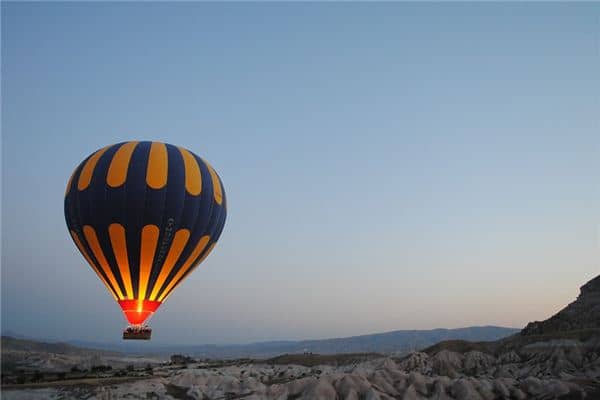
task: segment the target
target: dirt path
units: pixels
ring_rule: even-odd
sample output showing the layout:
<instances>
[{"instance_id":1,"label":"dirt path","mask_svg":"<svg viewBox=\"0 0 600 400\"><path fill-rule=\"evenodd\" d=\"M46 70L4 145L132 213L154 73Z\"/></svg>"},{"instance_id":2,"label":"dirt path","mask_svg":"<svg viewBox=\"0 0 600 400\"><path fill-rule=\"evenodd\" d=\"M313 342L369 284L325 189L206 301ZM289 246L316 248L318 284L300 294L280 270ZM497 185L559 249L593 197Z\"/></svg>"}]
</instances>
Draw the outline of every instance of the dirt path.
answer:
<instances>
[{"instance_id":1,"label":"dirt path","mask_svg":"<svg viewBox=\"0 0 600 400\"><path fill-rule=\"evenodd\" d=\"M1 391L8 390L30 389L45 388L68 387L83 385L95 386L116 384L154 378L156 376L148 375L150 376L130 377L117 377L95 378L69 379L58 381L44 382L21 384L17 384L1 385Z\"/></svg>"}]
</instances>

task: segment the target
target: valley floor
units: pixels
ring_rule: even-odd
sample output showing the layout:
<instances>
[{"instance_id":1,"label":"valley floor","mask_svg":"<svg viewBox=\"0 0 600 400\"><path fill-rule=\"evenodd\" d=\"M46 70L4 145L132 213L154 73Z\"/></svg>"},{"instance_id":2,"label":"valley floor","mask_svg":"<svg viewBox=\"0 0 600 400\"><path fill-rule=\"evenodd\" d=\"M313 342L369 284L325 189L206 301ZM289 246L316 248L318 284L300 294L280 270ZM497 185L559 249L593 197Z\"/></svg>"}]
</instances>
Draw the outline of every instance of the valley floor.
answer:
<instances>
[{"instance_id":1,"label":"valley floor","mask_svg":"<svg viewBox=\"0 0 600 400\"><path fill-rule=\"evenodd\" d=\"M118 381L88 380L84 382L64 384L39 384L47 387L3 387L2 398L7 400L44 399L266 399L345 399L349 400L404 399L472 400L503 399L600 399L600 358L597 347L597 338L587 342L571 341L553 341L528 345L517 351L512 350L496 356L477 351L459 352L441 350L432 355L422 352L415 352L401 358L384 357L342 365L320 365L311 366L245 361L223 366L192 362L185 364L164 363L155 365L149 374L141 374L134 380ZM312 365L309 355L302 362L307 365Z\"/></svg>"}]
</instances>

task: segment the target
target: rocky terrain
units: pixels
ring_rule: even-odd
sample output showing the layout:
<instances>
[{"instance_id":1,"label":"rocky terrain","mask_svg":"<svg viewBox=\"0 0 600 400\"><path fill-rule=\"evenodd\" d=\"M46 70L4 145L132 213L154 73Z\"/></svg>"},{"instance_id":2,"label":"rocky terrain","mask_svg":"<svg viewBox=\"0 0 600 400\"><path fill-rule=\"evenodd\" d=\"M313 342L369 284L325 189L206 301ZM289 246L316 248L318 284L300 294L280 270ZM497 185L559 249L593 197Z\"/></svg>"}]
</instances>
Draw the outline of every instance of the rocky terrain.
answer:
<instances>
[{"instance_id":1,"label":"rocky terrain","mask_svg":"<svg viewBox=\"0 0 600 400\"><path fill-rule=\"evenodd\" d=\"M444 350L432 355L422 352L414 352L402 358L383 357L372 360L344 365L320 365L311 367L298 365L318 356L305 356L296 363L279 365L268 362L239 362L225 366L212 366L206 363L168 364L154 366L152 375L140 375L137 380L104 384L91 382L85 385L68 385L3 391L3 397L7 399L63 399L67 398L110 399L122 398L139 399L347 399L514 399L538 398L591 399L600 398L600 359L598 355L598 342L582 343L572 342L555 342L529 346L518 352L511 351L497 357L477 351L470 351L465 354Z\"/></svg>"},{"instance_id":2,"label":"rocky terrain","mask_svg":"<svg viewBox=\"0 0 600 400\"><path fill-rule=\"evenodd\" d=\"M63 381L42 381L3 385L2 397L8 399L246 399L371 399L436 399L440 400L535 399L600 399L600 327L597 310L600 303L600 276L583 286L578 299L547 321L531 323L522 331L510 337L492 342L445 341L418 352L413 352L401 356L372 354L350 354L338 355L296 354L261 360L242 359L225 361L201 361L178 355L167 361L155 360L144 367L140 365L120 369L116 367L110 372L98 369L84 380L66 376ZM111 356L95 355L103 362L108 362Z\"/></svg>"},{"instance_id":3,"label":"rocky terrain","mask_svg":"<svg viewBox=\"0 0 600 400\"><path fill-rule=\"evenodd\" d=\"M62 343L44 343L28 340L24 340L7 337L2 337L2 351L1 355L3 384L13 371L33 372L37 371L56 372L67 372L74 368L81 370L107 365L117 368L124 368L130 365L141 366L150 363L159 363L167 358L136 356L130 356L122 353L77 347Z\"/></svg>"}]
</instances>

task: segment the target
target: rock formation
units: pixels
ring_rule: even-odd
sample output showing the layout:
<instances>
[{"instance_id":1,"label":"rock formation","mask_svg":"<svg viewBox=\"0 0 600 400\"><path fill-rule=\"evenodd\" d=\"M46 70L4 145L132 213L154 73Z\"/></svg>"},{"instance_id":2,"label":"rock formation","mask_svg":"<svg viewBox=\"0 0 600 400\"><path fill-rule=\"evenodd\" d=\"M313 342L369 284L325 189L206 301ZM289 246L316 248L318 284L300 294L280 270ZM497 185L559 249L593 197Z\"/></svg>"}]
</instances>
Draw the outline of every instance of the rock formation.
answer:
<instances>
[{"instance_id":1,"label":"rock formation","mask_svg":"<svg viewBox=\"0 0 600 400\"><path fill-rule=\"evenodd\" d=\"M521 332L522 335L545 335L578 330L595 329L600 329L600 275L583 285L580 289L580 294L576 300L547 320L531 322Z\"/></svg>"}]
</instances>

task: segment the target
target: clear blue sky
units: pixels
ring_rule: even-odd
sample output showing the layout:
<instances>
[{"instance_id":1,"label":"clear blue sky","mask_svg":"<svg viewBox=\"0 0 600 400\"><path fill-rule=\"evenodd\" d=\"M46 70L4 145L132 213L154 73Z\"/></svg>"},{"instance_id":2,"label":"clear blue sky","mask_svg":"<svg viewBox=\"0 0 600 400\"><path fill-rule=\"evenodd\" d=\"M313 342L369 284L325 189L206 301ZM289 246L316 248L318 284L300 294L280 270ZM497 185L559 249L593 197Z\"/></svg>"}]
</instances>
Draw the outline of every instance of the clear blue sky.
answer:
<instances>
[{"instance_id":1,"label":"clear blue sky","mask_svg":"<svg viewBox=\"0 0 600 400\"><path fill-rule=\"evenodd\" d=\"M493 324L520 327L530 320L546 318L576 297L579 286L600 272L599 224L600 214L600 4L214 4L192 3L164 4L19 4L2 2L2 329L59 339L117 340L125 322L116 304L76 250L67 233L63 215L63 190L74 167L89 153L107 144L132 139L160 140L184 146L209 160L222 177L228 196L228 219L218 247L151 320L156 343L225 343L277 339L334 337L390 330Z\"/></svg>"}]
</instances>

